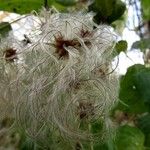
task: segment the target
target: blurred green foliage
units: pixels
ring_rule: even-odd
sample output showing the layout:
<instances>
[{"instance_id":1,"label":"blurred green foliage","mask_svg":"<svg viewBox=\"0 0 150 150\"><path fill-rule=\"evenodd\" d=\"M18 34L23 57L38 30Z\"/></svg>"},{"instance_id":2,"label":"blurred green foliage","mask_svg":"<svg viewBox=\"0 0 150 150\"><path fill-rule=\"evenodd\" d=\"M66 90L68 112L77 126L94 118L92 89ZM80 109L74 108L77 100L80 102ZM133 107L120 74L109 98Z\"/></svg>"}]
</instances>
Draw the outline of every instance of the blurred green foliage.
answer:
<instances>
[{"instance_id":1,"label":"blurred green foliage","mask_svg":"<svg viewBox=\"0 0 150 150\"><path fill-rule=\"evenodd\" d=\"M143 19L149 21L150 19L150 0L141 0L141 4L143 12Z\"/></svg>"},{"instance_id":2,"label":"blurred green foliage","mask_svg":"<svg viewBox=\"0 0 150 150\"><path fill-rule=\"evenodd\" d=\"M117 137L117 141L119 141L120 145L119 143L120 148L118 149L125 150L129 149L130 150L141 150L150 149L150 113L149 115L150 109L150 80L150 68L140 64L136 64L128 68L127 73L123 76L121 77L120 84L120 90L119 94L120 102L117 107L116 109L122 111L122 113L127 115L126 118L122 117L126 122L126 124L130 124L130 120L136 127L127 127L126 125L125 130L120 130L119 128L119 136ZM124 135L124 132L126 132L124 137ZM125 145L124 141L125 142L127 143ZM133 136L137 136L137 138L135 137ZM125 131L128 130L130 131Z\"/></svg>"},{"instance_id":3,"label":"blurred green foliage","mask_svg":"<svg viewBox=\"0 0 150 150\"><path fill-rule=\"evenodd\" d=\"M133 113L141 113L146 112L149 110L150 106L150 94L149 90L150 86L150 68L147 68L143 65L137 64L128 68L126 75L121 78L120 85L120 90L119 97L122 102L126 104L127 105L120 104L119 108L126 112Z\"/></svg>"},{"instance_id":4,"label":"blurred green foliage","mask_svg":"<svg viewBox=\"0 0 150 150\"><path fill-rule=\"evenodd\" d=\"M126 5L120 0L95 0L94 3L93 3L89 6L89 10L95 12L96 14L94 20L95 18L95 22L100 23L105 23L110 24L114 21L120 18L124 13L126 9Z\"/></svg>"},{"instance_id":5,"label":"blurred green foliage","mask_svg":"<svg viewBox=\"0 0 150 150\"><path fill-rule=\"evenodd\" d=\"M144 52L146 49L150 48L150 38L144 38L146 39L142 39L133 43L132 48L133 49L139 49Z\"/></svg>"},{"instance_id":6,"label":"blurred green foliage","mask_svg":"<svg viewBox=\"0 0 150 150\"><path fill-rule=\"evenodd\" d=\"M77 1L75 0L55 0L55 2L60 4L64 6L71 6L75 5Z\"/></svg>"},{"instance_id":7,"label":"blurred green foliage","mask_svg":"<svg viewBox=\"0 0 150 150\"><path fill-rule=\"evenodd\" d=\"M143 132L145 136L145 145L148 147L150 147L150 114L148 113L146 114L145 114L139 117L137 121L137 125L139 128L139 130L140 128L142 132Z\"/></svg>"},{"instance_id":8,"label":"blurred green foliage","mask_svg":"<svg viewBox=\"0 0 150 150\"><path fill-rule=\"evenodd\" d=\"M21 14L26 14L32 12L30 11L35 10L37 11L41 9L41 6L44 6L44 0L9 0L3 1L5 0L0 0L0 10L6 11L13 12ZM59 10L63 10L67 9L65 7L74 5L75 3L76 5L76 1L74 0L47 0L49 6L54 6Z\"/></svg>"},{"instance_id":9,"label":"blurred green foliage","mask_svg":"<svg viewBox=\"0 0 150 150\"><path fill-rule=\"evenodd\" d=\"M21 14L29 13L33 10L37 10L41 8L42 5L44 5L44 1L42 0L9 0L3 1L5 0L0 0L0 10L6 11L13 12ZM48 1L51 3L51 0Z\"/></svg>"},{"instance_id":10,"label":"blurred green foliage","mask_svg":"<svg viewBox=\"0 0 150 150\"><path fill-rule=\"evenodd\" d=\"M143 133L138 128L129 126L127 125L123 125L125 126L121 126L118 131L117 138L115 142L115 150L144 150L144 138L145 138Z\"/></svg>"}]
</instances>

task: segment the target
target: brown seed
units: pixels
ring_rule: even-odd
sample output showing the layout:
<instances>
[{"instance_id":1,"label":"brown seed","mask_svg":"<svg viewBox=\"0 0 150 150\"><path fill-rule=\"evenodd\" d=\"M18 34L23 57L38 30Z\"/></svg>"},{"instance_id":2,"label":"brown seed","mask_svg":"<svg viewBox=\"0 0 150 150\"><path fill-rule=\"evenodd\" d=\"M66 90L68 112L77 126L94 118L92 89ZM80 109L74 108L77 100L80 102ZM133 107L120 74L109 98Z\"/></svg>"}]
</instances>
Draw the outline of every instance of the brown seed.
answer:
<instances>
[{"instance_id":1,"label":"brown seed","mask_svg":"<svg viewBox=\"0 0 150 150\"><path fill-rule=\"evenodd\" d=\"M92 103L88 102L80 102L78 108L78 114L80 119L84 119L94 115L95 114L94 111L94 105L93 107Z\"/></svg>"},{"instance_id":2,"label":"brown seed","mask_svg":"<svg viewBox=\"0 0 150 150\"><path fill-rule=\"evenodd\" d=\"M7 49L4 51L4 56L6 61L13 62L14 62L15 59L18 59L16 55L17 54L15 49L11 48Z\"/></svg>"},{"instance_id":3,"label":"brown seed","mask_svg":"<svg viewBox=\"0 0 150 150\"><path fill-rule=\"evenodd\" d=\"M76 39L71 40L67 40L62 37L64 36L61 36L57 38L55 36L55 44L54 45L56 49L56 53L58 54L60 58L63 57L68 57L68 52L65 48L65 47L69 47L70 46L75 47L80 46L79 40L78 42Z\"/></svg>"},{"instance_id":4,"label":"brown seed","mask_svg":"<svg viewBox=\"0 0 150 150\"><path fill-rule=\"evenodd\" d=\"M80 36L83 38L87 37L91 35L91 32L87 30L85 30L82 28L80 32Z\"/></svg>"},{"instance_id":5,"label":"brown seed","mask_svg":"<svg viewBox=\"0 0 150 150\"><path fill-rule=\"evenodd\" d=\"M84 30L83 27L80 32L80 35L84 40L84 44L89 47L91 46L91 43L89 39L84 39L90 37L91 35L92 37L92 33L88 30Z\"/></svg>"},{"instance_id":6,"label":"brown seed","mask_svg":"<svg viewBox=\"0 0 150 150\"><path fill-rule=\"evenodd\" d=\"M75 146L75 150L81 150L81 145L78 141Z\"/></svg>"}]
</instances>

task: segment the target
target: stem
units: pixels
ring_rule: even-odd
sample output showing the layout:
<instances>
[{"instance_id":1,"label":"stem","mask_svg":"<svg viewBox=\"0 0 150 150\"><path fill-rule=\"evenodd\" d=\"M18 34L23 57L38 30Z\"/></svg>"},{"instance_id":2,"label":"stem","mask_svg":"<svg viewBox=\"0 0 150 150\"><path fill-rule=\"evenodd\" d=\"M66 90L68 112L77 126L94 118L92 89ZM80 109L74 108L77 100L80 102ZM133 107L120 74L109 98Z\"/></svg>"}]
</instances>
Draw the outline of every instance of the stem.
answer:
<instances>
[{"instance_id":1,"label":"stem","mask_svg":"<svg viewBox=\"0 0 150 150\"><path fill-rule=\"evenodd\" d=\"M25 18L32 15L28 14L24 16L22 16L14 20L9 22L11 24L12 24L19 21L24 18Z\"/></svg>"},{"instance_id":2,"label":"stem","mask_svg":"<svg viewBox=\"0 0 150 150\"><path fill-rule=\"evenodd\" d=\"M30 15L24 15L26 16L22 16L12 21L11 21L7 23L12 24L19 21L24 18L29 17L27 16L32 16ZM7 25L5 25L0 29L7 27Z\"/></svg>"},{"instance_id":3,"label":"stem","mask_svg":"<svg viewBox=\"0 0 150 150\"><path fill-rule=\"evenodd\" d=\"M44 6L46 9L47 11L49 9L48 4L48 0L44 0Z\"/></svg>"},{"instance_id":4,"label":"stem","mask_svg":"<svg viewBox=\"0 0 150 150\"><path fill-rule=\"evenodd\" d=\"M94 150L93 145L93 141L91 141L90 144L90 150ZM91 124L88 125L89 133L91 130Z\"/></svg>"}]
</instances>

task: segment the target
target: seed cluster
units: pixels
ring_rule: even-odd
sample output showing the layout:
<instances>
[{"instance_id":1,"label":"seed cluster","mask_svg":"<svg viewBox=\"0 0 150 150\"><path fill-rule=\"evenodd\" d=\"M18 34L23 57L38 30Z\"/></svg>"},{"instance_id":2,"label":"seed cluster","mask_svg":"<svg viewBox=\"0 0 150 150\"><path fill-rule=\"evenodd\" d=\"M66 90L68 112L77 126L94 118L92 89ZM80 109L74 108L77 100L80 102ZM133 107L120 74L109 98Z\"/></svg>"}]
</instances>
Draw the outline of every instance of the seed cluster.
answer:
<instances>
[{"instance_id":1,"label":"seed cluster","mask_svg":"<svg viewBox=\"0 0 150 150\"><path fill-rule=\"evenodd\" d=\"M56 140L60 136L66 139L74 142L75 149L81 149L82 146L76 141L83 140L92 140L99 139L103 140L112 135L114 127L112 122L110 119L110 111L117 102L118 85L118 81L116 76L111 68L112 54L116 37L108 25L98 25L93 22L93 14L90 13L86 14L81 13L73 14L63 14L52 11L42 11L40 32L37 41L31 40L26 42L26 46L20 48L23 61L23 70L21 73L17 70L15 79L12 83L10 87L13 92L12 96L16 97L15 112L15 120L18 127L31 137L39 141L43 140L44 144L51 136ZM4 55L6 60L13 61L19 58L15 49L6 49ZM100 124L99 134L95 134L88 126L94 126L95 121ZM56 145L57 141L52 141L52 146ZM44 146L48 146L49 140Z\"/></svg>"}]
</instances>

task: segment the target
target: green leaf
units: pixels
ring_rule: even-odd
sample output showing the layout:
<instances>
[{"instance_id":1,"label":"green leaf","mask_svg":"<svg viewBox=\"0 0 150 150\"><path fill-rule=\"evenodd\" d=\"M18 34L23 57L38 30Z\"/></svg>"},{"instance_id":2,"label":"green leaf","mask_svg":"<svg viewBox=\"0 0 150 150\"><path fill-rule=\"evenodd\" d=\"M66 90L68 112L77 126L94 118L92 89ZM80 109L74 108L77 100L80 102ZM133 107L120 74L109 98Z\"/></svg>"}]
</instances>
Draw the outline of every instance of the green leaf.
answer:
<instances>
[{"instance_id":1,"label":"green leaf","mask_svg":"<svg viewBox=\"0 0 150 150\"><path fill-rule=\"evenodd\" d=\"M58 3L64 6L72 6L76 4L76 0L55 0L56 2L57 3Z\"/></svg>"},{"instance_id":2,"label":"green leaf","mask_svg":"<svg viewBox=\"0 0 150 150\"><path fill-rule=\"evenodd\" d=\"M95 4L97 8L101 13L104 17L104 15L109 16L112 14L113 8L112 7L115 2L115 0L102 0L104 1L100 0L95 0Z\"/></svg>"},{"instance_id":3,"label":"green leaf","mask_svg":"<svg viewBox=\"0 0 150 150\"><path fill-rule=\"evenodd\" d=\"M137 125L145 135L146 139L145 137L145 145L150 147L150 114L146 114L138 118L137 123Z\"/></svg>"},{"instance_id":4,"label":"green leaf","mask_svg":"<svg viewBox=\"0 0 150 150\"><path fill-rule=\"evenodd\" d=\"M11 25L7 22L4 22L0 23L0 35L3 37L7 36L10 30L11 31L12 30Z\"/></svg>"},{"instance_id":5,"label":"green leaf","mask_svg":"<svg viewBox=\"0 0 150 150\"><path fill-rule=\"evenodd\" d=\"M17 13L22 14L30 13L32 10L36 10L37 11L42 8L42 7L44 4L44 0L0 0L0 10L6 11L13 12ZM48 0L49 5L51 5L53 2L53 0Z\"/></svg>"},{"instance_id":6,"label":"green leaf","mask_svg":"<svg viewBox=\"0 0 150 150\"><path fill-rule=\"evenodd\" d=\"M138 127L144 132L142 133L149 134L150 134L150 114L148 113L149 114L145 114L139 117L138 120Z\"/></svg>"},{"instance_id":7,"label":"green leaf","mask_svg":"<svg viewBox=\"0 0 150 150\"><path fill-rule=\"evenodd\" d=\"M96 16L94 17L95 21L95 22L100 23L100 22L104 23L108 23L109 24L118 19L122 16L126 8L125 4L120 0L95 0L94 3L92 3L89 7L89 11L91 11L96 12Z\"/></svg>"},{"instance_id":8,"label":"green leaf","mask_svg":"<svg viewBox=\"0 0 150 150\"><path fill-rule=\"evenodd\" d=\"M125 76L121 78L120 85L120 89L119 96L120 100L126 105L124 105L120 103L118 107L120 109L126 112L133 113L141 113L146 112L149 110L150 106L150 96L149 92L150 86L150 69L145 67L145 66L140 64L136 64L128 68L127 72Z\"/></svg>"},{"instance_id":9,"label":"green leaf","mask_svg":"<svg viewBox=\"0 0 150 150\"><path fill-rule=\"evenodd\" d=\"M139 50L144 51L149 48L150 48L150 38L146 38L148 39L143 39L139 41L134 42L132 46L132 49L141 49Z\"/></svg>"},{"instance_id":10,"label":"green leaf","mask_svg":"<svg viewBox=\"0 0 150 150\"><path fill-rule=\"evenodd\" d=\"M144 150L144 137L145 139L144 135L138 128L129 126L127 125L123 126L121 126L118 131L116 138L115 145L115 150Z\"/></svg>"},{"instance_id":11,"label":"green leaf","mask_svg":"<svg viewBox=\"0 0 150 150\"><path fill-rule=\"evenodd\" d=\"M119 41L115 44L117 45L115 46L113 55L114 57L118 55L122 52L126 52L128 46L127 41L123 40Z\"/></svg>"},{"instance_id":12,"label":"green leaf","mask_svg":"<svg viewBox=\"0 0 150 150\"><path fill-rule=\"evenodd\" d=\"M141 4L143 12L143 18L148 21L150 20L150 1L148 0L141 0Z\"/></svg>"},{"instance_id":13,"label":"green leaf","mask_svg":"<svg viewBox=\"0 0 150 150\"><path fill-rule=\"evenodd\" d=\"M137 88L142 99L146 105L150 106L150 68L145 68L139 72L136 73L135 79Z\"/></svg>"},{"instance_id":14,"label":"green leaf","mask_svg":"<svg viewBox=\"0 0 150 150\"><path fill-rule=\"evenodd\" d=\"M126 7L125 3L121 2L123 1L117 0L116 1L116 5L114 5L113 10L111 16L108 16L108 22L111 23L115 21L116 20L120 19L121 17L124 13L126 9Z\"/></svg>"},{"instance_id":15,"label":"green leaf","mask_svg":"<svg viewBox=\"0 0 150 150\"><path fill-rule=\"evenodd\" d=\"M125 14L123 15L118 19L111 24L111 26L116 30L114 31L118 32L121 36L123 32L125 27L125 23L127 19L127 13L123 13Z\"/></svg>"}]
</instances>

